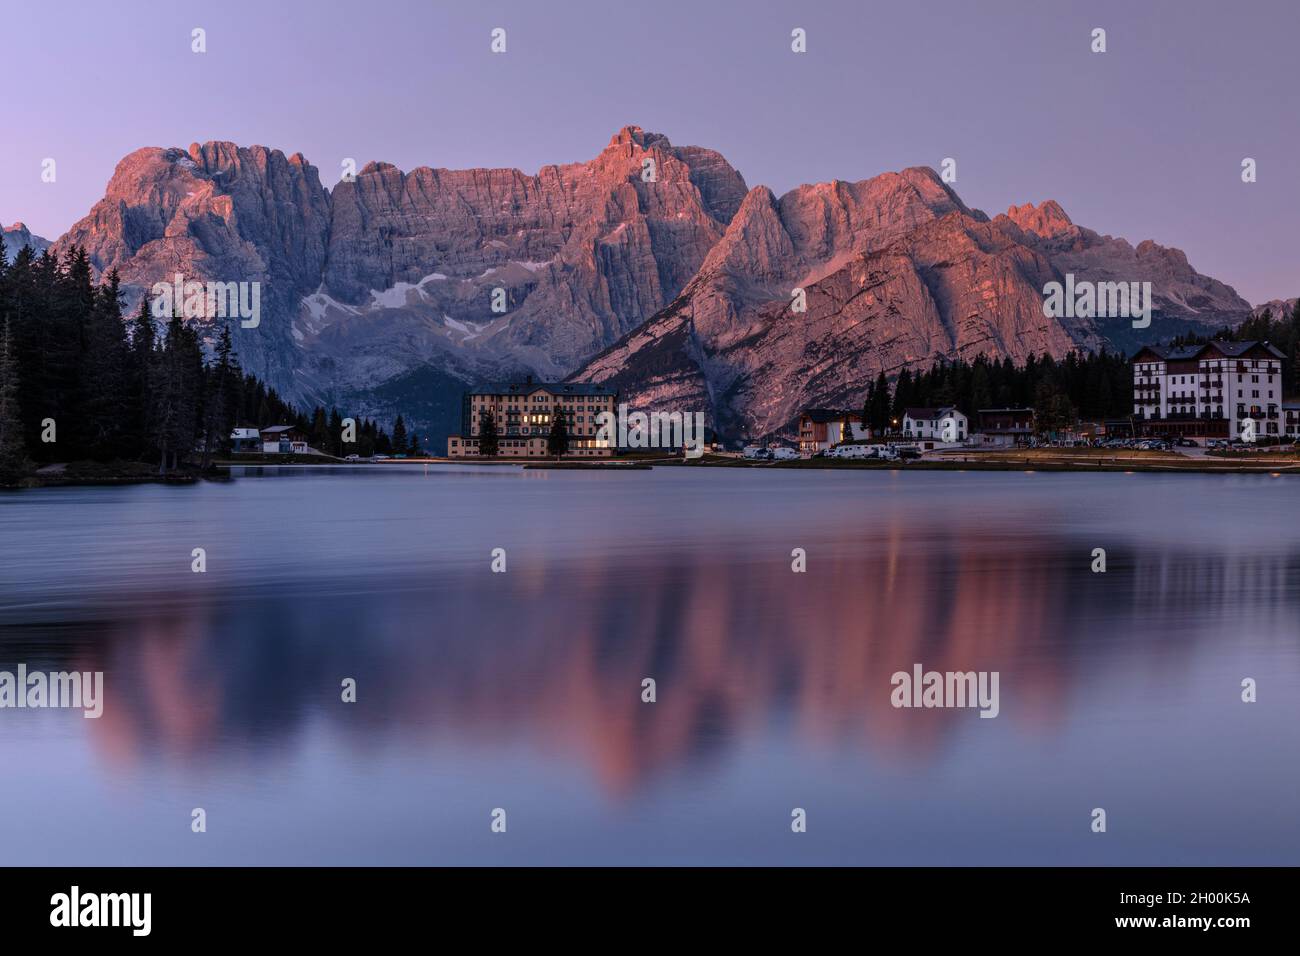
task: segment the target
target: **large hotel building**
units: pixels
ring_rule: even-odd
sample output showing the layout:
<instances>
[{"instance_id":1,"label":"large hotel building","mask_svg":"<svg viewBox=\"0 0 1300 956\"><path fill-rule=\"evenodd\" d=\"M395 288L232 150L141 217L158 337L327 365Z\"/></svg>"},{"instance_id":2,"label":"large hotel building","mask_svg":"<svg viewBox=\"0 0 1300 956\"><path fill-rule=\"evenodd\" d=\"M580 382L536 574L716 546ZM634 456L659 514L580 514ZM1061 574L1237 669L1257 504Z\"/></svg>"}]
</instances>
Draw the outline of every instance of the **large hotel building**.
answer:
<instances>
[{"instance_id":1,"label":"large hotel building","mask_svg":"<svg viewBox=\"0 0 1300 956\"><path fill-rule=\"evenodd\" d=\"M1202 345L1177 347L1145 346L1133 358L1134 390L1134 418L1139 430L1151 435L1233 438L1240 436L1245 419L1254 420L1258 437L1286 435L1287 431L1283 415L1282 368L1285 354L1269 343L1254 341L1232 342L1215 341Z\"/></svg>"},{"instance_id":2,"label":"large hotel building","mask_svg":"<svg viewBox=\"0 0 1300 956\"><path fill-rule=\"evenodd\" d=\"M490 412L496 423L499 457L541 458L548 456L547 445L554 415L563 413L568 437L567 457L611 457L616 450L611 442L598 437L597 416L606 411L612 418L616 414L617 392L600 385L535 383L530 380L520 383L501 383L486 385L464 395L461 434L448 439L448 457L475 457L479 455L479 434Z\"/></svg>"}]
</instances>

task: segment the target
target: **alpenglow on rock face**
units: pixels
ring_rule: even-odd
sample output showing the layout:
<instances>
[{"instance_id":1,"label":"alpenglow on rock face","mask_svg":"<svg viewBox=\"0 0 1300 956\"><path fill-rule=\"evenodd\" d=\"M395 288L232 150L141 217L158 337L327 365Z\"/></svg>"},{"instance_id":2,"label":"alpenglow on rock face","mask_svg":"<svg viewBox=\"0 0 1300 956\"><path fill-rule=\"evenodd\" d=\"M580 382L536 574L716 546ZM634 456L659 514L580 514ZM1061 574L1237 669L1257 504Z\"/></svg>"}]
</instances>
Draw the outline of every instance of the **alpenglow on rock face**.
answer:
<instances>
[{"instance_id":1,"label":"alpenglow on rock face","mask_svg":"<svg viewBox=\"0 0 1300 956\"><path fill-rule=\"evenodd\" d=\"M256 329L242 329L234 322L235 339L243 365L293 396L302 393L292 385L301 358L291 339L291 317L297 313L303 296L316 289L324 265L330 222L330 202L315 170L300 153L287 158L280 151L258 146L245 148L226 143L191 144L189 150L148 148L131 153L118 164L104 197L55 244L58 253L75 244L86 247L93 266L102 273L117 268L131 307L157 282L172 282L178 272L187 281L260 282L261 320Z\"/></svg>"},{"instance_id":2,"label":"alpenglow on rock face","mask_svg":"<svg viewBox=\"0 0 1300 956\"><path fill-rule=\"evenodd\" d=\"M179 149L144 148L121 160L102 200L55 245L85 245L97 270L119 269L131 306L158 281L260 282L263 315L257 329L231 322L241 361L294 401L336 403L351 414L386 417L401 409L423 433L449 431L458 423L460 390L471 383L523 374L617 384L636 404L667 402L705 411L724 432L762 434L786 428L803 405L859 404L868 379L945 356L1012 356L1130 343L1128 323L1043 317L1041 287L1071 271L1078 278L1153 282L1159 327L1213 328L1242 319L1250 309L1228 286L1194 272L1181 252L1144 241L1136 247L1074 225L1056 203L1017 207L993 219L969 207L930 169L910 169L865 180L802 186L778 198L764 186L751 189L720 154L629 126L589 162L544 167L532 176L514 169L411 170L373 162L328 191L302 154L216 142ZM806 290L807 311L791 310L793 288Z\"/></svg>"},{"instance_id":3,"label":"alpenglow on rock face","mask_svg":"<svg viewBox=\"0 0 1300 956\"><path fill-rule=\"evenodd\" d=\"M467 377L497 376L524 368L545 379L561 377L665 306L680 292L721 237L746 191L744 180L718 153L694 147L674 148L665 137L630 127L621 130L592 162L544 167L532 177L512 168L456 171L421 168L405 174L391 165L372 163L334 189L329 252L318 295L310 297L296 329L310 354L307 375L359 387L422 362L465 370Z\"/></svg>"},{"instance_id":4,"label":"alpenglow on rock face","mask_svg":"<svg viewBox=\"0 0 1300 956\"><path fill-rule=\"evenodd\" d=\"M1242 319L1250 307L1228 287L1192 271L1181 252L1146 242L1136 247L1074 226L1055 202L1019 207L990 221L981 211L968 209L931 169L910 169L859 182L800 187L777 200L766 188L752 190L725 235L680 297L665 311L584 366L572 380L613 384L635 405L706 409L723 434L767 435L788 429L804 407L857 407L870 380L945 358L1008 357L1019 363L1031 355L1112 346L1159 330L1134 331L1129 319L1046 318L1042 288L1067 272L1095 280L1151 280L1163 326L1212 328ZM794 289L803 289L807 308L800 312L792 299Z\"/></svg>"}]
</instances>

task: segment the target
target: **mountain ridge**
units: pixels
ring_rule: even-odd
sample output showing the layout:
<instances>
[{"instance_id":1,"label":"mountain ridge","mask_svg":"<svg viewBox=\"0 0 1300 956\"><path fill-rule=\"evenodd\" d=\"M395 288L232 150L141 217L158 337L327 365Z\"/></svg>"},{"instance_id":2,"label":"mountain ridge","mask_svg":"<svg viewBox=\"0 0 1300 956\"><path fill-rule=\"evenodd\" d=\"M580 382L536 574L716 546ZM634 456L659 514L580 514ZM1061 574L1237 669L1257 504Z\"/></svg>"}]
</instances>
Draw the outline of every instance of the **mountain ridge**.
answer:
<instances>
[{"instance_id":1,"label":"mountain ridge","mask_svg":"<svg viewBox=\"0 0 1300 956\"><path fill-rule=\"evenodd\" d=\"M1045 319L1041 285L1071 272L1084 279L1152 280L1160 328L1193 330L1243 319L1251 309L1229 286L1195 271L1181 251L1146 240L1136 245L1075 225L1056 200L1015 206L993 218L967 205L933 169L917 166L860 180L802 184L779 196L766 186L751 186L719 152L700 146L674 146L665 135L626 125L589 161L543 166L533 175L514 169L401 169L378 160L328 189L303 154L217 141L180 148L144 147L120 160L100 202L54 244L55 252L84 244L97 271L117 268L133 305L153 283L183 272L187 279L262 282L264 317L258 329L233 328L241 361L292 400L341 404L381 421L400 409L402 382L438 382L439 396L408 395L434 411L417 426L451 431L458 423L458 385L513 375L623 382L630 398L647 401L677 395L707 402L711 417L728 432L786 427L794 404L852 403L868 375L986 349L997 358L1074 348L1128 347L1132 330L1105 321ZM788 311L795 288L806 290L808 312Z\"/></svg>"}]
</instances>

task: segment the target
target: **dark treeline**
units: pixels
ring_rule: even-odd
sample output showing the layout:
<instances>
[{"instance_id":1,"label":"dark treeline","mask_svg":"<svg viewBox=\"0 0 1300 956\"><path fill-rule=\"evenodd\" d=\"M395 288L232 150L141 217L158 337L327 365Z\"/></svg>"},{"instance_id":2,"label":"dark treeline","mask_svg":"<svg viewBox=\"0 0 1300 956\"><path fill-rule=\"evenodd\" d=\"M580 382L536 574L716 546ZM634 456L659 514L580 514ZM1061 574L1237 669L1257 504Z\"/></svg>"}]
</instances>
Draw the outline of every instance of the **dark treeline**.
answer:
<instances>
[{"instance_id":1,"label":"dark treeline","mask_svg":"<svg viewBox=\"0 0 1300 956\"><path fill-rule=\"evenodd\" d=\"M883 372L869 387L863 410L866 421L877 431L900 427L907 407L955 406L973 418L979 409L1017 407L1034 408L1038 429L1051 432L1072 425L1077 419L1094 420L1127 417L1132 411L1132 369L1127 357L1103 350L1096 353L1070 353L1059 361L1048 355L1029 357L1024 365L1018 367L1009 359L993 360L981 355L970 362L963 360L938 360L928 369L913 373L906 369L899 373L892 390Z\"/></svg>"},{"instance_id":2,"label":"dark treeline","mask_svg":"<svg viewBox=\"0 0 1300 956\"><path fill-rule=\"evenodd\" d=\"M295 425L313 446L329 455L407 452L405 425L398 419L399 444L372 421L357 422L355 444L343 445L343 418L337 409L304 415L239 365L227 326L220 326L207 356L196 329L175 317L159 328L149 314L147 297L133 317L123 320L119 276L113 271L96 287L85 251L74 247L60 260L47 251L38 257L25 247L10 265L0 248L0 481L12 479L43 463L88 460L153 461L162 473L186 464L205 468L214 457L228 453L233 428Z\"/></svg>"}]
</instances>

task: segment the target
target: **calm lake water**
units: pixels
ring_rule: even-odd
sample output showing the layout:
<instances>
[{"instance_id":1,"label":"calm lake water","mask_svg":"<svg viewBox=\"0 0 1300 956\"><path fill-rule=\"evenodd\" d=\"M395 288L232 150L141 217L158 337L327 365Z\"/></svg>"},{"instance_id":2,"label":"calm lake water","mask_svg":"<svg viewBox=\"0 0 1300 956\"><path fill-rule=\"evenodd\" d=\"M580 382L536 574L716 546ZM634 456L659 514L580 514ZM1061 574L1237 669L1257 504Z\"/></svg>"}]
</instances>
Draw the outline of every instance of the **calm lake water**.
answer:
<instances>
[{"instance_id":1,"label":"calm lake water","mask_svg":"<svg viewBox=\"0 0 1300 956\"><path fill-rule=\"evenodd\" d=\"M662 468L632 473L525 471L516 467L395 465L390 467L249 469L224 485L55 489L0 495L0 669L104 671L105 705L98 721L69 710L0 710L0 861L10 864L1300 864L1300 480L1259 476L844 472ZM918 663L933 671L999 671L1000 715L986 720L970 709L894 709L889 677ZM1107 833L1090 832L1092 808L1107 810ZM190 832L192 808L206 809L207 833ZM807 833L791 833L792 808L807 810ZM1258 703L1240 701L1245 677L1258 681ZM191 572L192 548L206 549L207 573ZM507 573L490 571L492 549L506 549ZM340 682L357 680L358 702L342 703ZM490 832L493 808L506 810L507 833ZM807 573L792 573L792 548L806 550ZM1107 573L1089 570L1096 547L1107 550ZM657 681L657 702L640 700L645 677Z\"/></svg>"}]
</instances>

